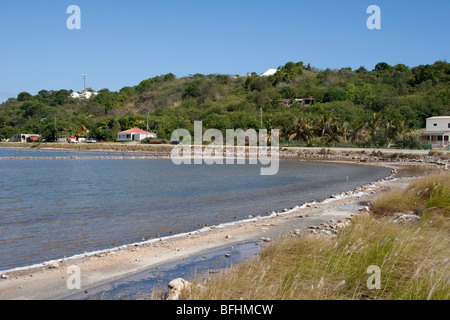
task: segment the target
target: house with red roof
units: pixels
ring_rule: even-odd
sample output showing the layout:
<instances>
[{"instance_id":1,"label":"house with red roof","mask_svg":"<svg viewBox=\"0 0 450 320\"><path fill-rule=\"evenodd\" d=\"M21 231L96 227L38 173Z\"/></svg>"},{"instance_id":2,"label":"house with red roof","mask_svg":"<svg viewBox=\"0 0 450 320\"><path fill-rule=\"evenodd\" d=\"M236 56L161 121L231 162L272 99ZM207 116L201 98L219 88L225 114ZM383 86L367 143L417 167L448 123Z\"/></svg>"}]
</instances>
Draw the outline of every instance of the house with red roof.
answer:
<instances>
[{"instance_id":1,"label":"house with red roof","mask_svg":"<svg viewBox=\"0 0 450 320\"><path fill-rule=\"evenodd\" d=\"M144 130L137 128L132 128L118 133L117 140L119 142L140 141L143 139L148 137L153 138L157 138L156 134L154 133L148 132Z\"/></svg>"}]
</instances>

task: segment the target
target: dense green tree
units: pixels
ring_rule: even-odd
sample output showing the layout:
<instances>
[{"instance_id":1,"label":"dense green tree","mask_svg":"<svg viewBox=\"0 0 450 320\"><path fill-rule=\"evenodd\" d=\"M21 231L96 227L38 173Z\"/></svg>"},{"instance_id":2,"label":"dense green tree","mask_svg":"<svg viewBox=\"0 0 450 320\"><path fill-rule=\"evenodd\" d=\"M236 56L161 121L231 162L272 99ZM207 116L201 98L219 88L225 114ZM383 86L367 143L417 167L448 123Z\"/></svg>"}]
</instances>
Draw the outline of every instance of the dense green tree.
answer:
<instances>
[{"instance_id":1,"label":"dense green tree","mask_svg":"<svg viewBox=\"0 0 450 320\"><path fill-rule=\"evenodd\" d=\"M41 133L47 141L76 133L81 124L85 124L98 140L115 141L118 131L135 127L146 129L148 116L149 129L156 132L161 139L169 139L174 129L185 128L193 132L193 121L203 121L204 128L216 128L223 131L228 128L257 129L261 127L260 110L263 110L262 128L280 129L282 138L291 144L317 146L416 146L417 137L411 134L415 129L424 128L426 117L450 114L450 64L445 61L437 61L433 64L410 67L400 63L392 67L385 62L378 63L372 72L363 67L353 70L349 68L319 70L301 62L288 62L279 67L274 75L262 77L255 73L246 76L212 75L197 74L179 78L170 73L147 79L134 86L126 86L116 92L105 88L98 91L98 95L89 99L77 99L69 98L71 90L59 90L43 89L35 96L23 91L18 96L0 104L0 138L9 138L15 133L27 131ZM294 99L315 96L315 105L304 106ZM56 117L57 121L56 131L54 121Z\"/></svg>"},{"instance_id":2,"label":"dense green tree","mask_svg":"<svg viewBox=\"0 0 450 320\"><path fill-rule=\"evenodd\" d=\"M381 62L377 64L374 69L376 71L387 71L391 70L392 67L388 64L385 62Z\"/></svg>"},{"instance_id":3,"label":"dense green tree","mask_svg":"<svg viewBox=\"0 0 450 320\"><path fill-rule=\"evenodd\" d=\"M20 93L19 93L17 97L17 101L24 101L32 98L32 95L30 93L26 92L22 92Z\"/></svg>"},{"instance_id":4,"label":"dense green tree","mask_svg":"<svg viewBox=\"0 0 450 320\"><path fill-rule=\"evenodd\" d=\"M345 101L347 98L347 94L345 90L339 87L332 87L326 91L323 98L322 102Z\"/></svg>"}]
</instances>

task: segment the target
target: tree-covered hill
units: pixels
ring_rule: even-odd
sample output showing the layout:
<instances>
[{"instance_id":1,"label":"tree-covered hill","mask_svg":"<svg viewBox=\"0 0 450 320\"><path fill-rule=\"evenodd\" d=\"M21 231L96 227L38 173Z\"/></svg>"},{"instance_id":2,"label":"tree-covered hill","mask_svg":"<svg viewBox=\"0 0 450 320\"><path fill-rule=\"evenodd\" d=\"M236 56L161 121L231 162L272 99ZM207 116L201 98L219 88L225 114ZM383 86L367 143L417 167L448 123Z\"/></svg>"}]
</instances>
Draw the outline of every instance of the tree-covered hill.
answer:
<instances>
[{"instance_id":1,"label":"tree-covered hill","mask_svg":"<svg viewBox=\"0 0 450 320\"><path fill-rule=\"evenodd\" d=\"M262 111L262 128L280 129L281 139L303 145L325 146L340 145L371 146L388 146L393 145L418 147L413 131L424 127L426 118L431 116L450 115L450 64L439 60L433 64L410 67L403 64L391 66L384 62L378 63L371 72L362 67L356 70L350 68L318 70L301 62L289 62L278 68L278 72L270 76L260 76L254 73L246 76L196 74L188 77L178 78L170 73L145 80L135 86L125 87L117 92L104 89L99 90L97 96L87 99L70 98L71 90L41 90L36 96L23 92L0 105L0 138L9 138L18 133L38 133L48 141L75 134L82 124L88 128L91 136L99 140L114 141L119 131L135 127L146 129L148 120L149 130L156 132L159 138L169 139L174 129L183 128L193 131L193 121L202 120L204 129L217 128L225 133L226 129L249 128L260 129ZM311 96L315 98L315 104L305 106L294 99L306 98Z\"/></svg>"}]
</instances>

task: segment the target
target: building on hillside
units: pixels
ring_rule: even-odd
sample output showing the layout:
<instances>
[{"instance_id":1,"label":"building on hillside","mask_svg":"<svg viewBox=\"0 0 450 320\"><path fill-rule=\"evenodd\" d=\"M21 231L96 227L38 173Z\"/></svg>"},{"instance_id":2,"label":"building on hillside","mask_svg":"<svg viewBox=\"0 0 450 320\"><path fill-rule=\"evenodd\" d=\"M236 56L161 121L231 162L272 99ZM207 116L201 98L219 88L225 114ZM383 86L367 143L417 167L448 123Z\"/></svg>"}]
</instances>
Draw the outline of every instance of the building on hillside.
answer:
<instances>
[{"instance_id":1,"label":"building on hillside","mask_svg":"<svg viewBox=\"0 0 450 320\"><path fill-rule=\"evenodd\" d=\"M270 69L268 70L262 74L260 75L263 76L268 76L273 75L279 70L275 69Z\"/></svg>"},{"instance_id":2,"label":"building on hillside","mask_svg":"<svg viewBox=\"0 0 450 320\"><path fill-rule=\"evenodd\" d=\"M132 128L118 133L117 140L119 142L142 141L145 138L157 138L157 136L155 133L147 132L147 131L136 128Z\"/></svg>"},{"instance_id":3,"label":"building on hillside","mask_svg":"<svg viewBox=\"0 0 450 320\"><path fill-rule=\"evenodd\" d=\"M280 100L280 103L285 106L287 107L291 107L295 101L296 102L297 102L303 106L307 106L312 105L314 104L315 98L311 96L307 98L306 98L284 99Z\"/></svg>"},{"instance_id":4,"label":"building on hillside","mask_svg":"<svg viewBox=\"0 0 450 320\"><path fill-rule=\"evenodd\" d=\"M315 100L315 98L311 96L307 98L295 99L295 101L299 102L301 105L306 106L313 105Z\"/></svg>"},{"instance_id":5,"label":"building on hillside","mask_svg":"<svg viewBox=\"0 0 450 320\"><path fill-rule=\"evenodd\" d=\"M432 149L449 149L450 131L450 116L441 116L439 117L431 117L426 119L426 128L421 137L422 143L430 144Z\"/></svg>"},{"instance_id":6,"label":"building on hillside","mask_svg":"<svg viewBox=\"0 0 450 320\"><path fill-rule=\"evenodd\" d=\"M89 99L94 96L94 97L99 93L95 92L85 91L81 93L80 96L81 99Z\"/></svg>"},{"instance_id":7,"label":"building on hillside","mask_svg":"<svg viewBox=\"0 0 450 320\"><path fill-rule=\"evenodd\" d=\"M16 134L9 140L12 142L33 142L37 141L40 136L39 134Z\"/></svg>"},{"instance_id":8,"label":"building on hillside","mask_svg":"<svg viewBox=\"0 0 450 320\"><path fill-rule=\"evenodd\" d=\"M70 95L71 98L77 99L89 99L94 96L94 97L99 94L96 92L84 91L80 94L76 92L72 92Z\"/></svg>"}]
</instances>

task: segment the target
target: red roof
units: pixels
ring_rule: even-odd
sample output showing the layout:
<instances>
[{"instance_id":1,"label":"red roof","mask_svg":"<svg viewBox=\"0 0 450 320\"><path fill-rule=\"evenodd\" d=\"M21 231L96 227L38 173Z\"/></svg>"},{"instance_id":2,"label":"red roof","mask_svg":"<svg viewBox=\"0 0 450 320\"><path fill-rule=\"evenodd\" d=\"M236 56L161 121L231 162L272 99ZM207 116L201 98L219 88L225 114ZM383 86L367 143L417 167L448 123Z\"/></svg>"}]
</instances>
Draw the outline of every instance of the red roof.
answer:
<instances>
[{"instance_id":1,"label":"red roof","mask_svg":"<svg viewBox=\"0 0 450 320\"><path fill-rule=\"evenodd\" d=\"M129 129L118 133L150 133L146 131L138 128L133 128L131 129Z\"/></svg>"}]
</instances>

